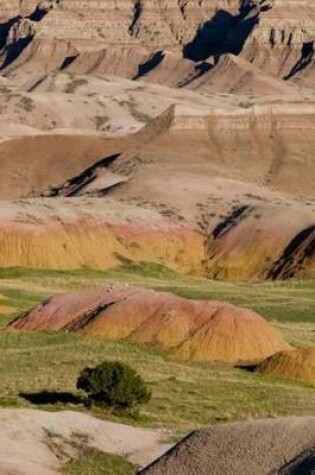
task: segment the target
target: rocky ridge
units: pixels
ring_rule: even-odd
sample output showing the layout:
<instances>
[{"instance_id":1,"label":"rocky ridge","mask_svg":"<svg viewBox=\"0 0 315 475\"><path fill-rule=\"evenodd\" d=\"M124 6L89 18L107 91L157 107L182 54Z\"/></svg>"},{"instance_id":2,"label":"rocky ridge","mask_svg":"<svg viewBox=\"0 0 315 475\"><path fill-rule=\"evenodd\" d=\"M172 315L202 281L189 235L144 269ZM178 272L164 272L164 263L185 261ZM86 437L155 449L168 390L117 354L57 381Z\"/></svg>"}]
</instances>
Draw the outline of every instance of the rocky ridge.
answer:
<instances>
[{"instance_id":1,"label":"rocky ridge","mask_svg":"<svg viewBox=\"0 0 315 475\"><path fill-rule=\"evenodd\" d=\"M67 65L79 55L91 50L102 50L108 46L116 48L124 55L125 49L139 53L133 56L134 69L141 72L141 66L147 78L160 63L174 75L178 61L184 65L187 60L192 76L195 66L195 78L212 69L214 73L219 58L228 54L240 56L247 62L254 64L266 74L285 80L294 80L309 87L312 76L315 32L315 8L302 0L285 2L280 0L246 1L209 0L200 2L189 0L184 2L170 1L131 0L106 2L101 1L85 2L81 0L46 0L48 1L6 2L2 15L7 27L3 27L2 42L4 49L2 56L2 67L7 67L14 62L33 41L57 45L64 41L72 44L72 53L63 52L63 59L58 66ZM184 75L176 82L179 86L188 79ZM120 73L128 76L128 61L124 61L126 70ZM109 54L104 60L109 69L111 59ZM8 57L13 41L15 54ZM162 81L152 76L151 81Z\"/></svg>"}]
</instances>

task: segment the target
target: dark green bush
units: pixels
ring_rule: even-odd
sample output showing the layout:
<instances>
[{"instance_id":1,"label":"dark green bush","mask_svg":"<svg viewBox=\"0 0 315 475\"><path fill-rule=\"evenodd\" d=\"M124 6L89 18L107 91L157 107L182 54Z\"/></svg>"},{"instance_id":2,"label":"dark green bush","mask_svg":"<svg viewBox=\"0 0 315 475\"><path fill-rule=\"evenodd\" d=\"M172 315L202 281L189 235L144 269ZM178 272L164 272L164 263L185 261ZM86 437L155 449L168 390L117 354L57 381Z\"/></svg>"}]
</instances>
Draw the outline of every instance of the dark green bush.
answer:
<instances>
[{"instance_id":1,"label":"dark green bush","mask_svg":"<svg viewBox=\"0 0 315 475\"><path fill-rule=\"evenodd\" d=\"M134 369L127 365L117 361L105 361L93 368L88 367L82 370L77 381L77 388L85 391L88 395L88 403L93 404L122 409L132 408L146 402L150 399L151 394L142 378Z\"/></svg>"}]
</instances>

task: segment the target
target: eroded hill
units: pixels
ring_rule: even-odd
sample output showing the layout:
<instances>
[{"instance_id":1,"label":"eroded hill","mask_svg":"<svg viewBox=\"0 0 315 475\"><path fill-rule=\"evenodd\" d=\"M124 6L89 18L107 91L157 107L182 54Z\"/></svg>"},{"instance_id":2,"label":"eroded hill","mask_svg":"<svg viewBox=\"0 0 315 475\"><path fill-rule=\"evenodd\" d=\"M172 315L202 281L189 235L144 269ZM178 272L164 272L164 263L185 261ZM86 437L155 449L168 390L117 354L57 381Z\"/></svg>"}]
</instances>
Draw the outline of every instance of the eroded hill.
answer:
<instances>
[{"instance_id":1,"label":"eroded hill","mask_svg":"<svg viewBox=\"0 0 315 475\"><path fill-rule=\"evenodd\" d=\"M106 268L118 264L122 258L159 262L177 270L226 279L270 279L314 275L314 138L315 96L312 89L313 51L315 9L304 2L257 1L154 2L147 1L95 2L62 0L58 1L5 1L0 28L1 57L0 109L0 190L2 266L25 265L32 267L88 267Z\"/></svg>"},{"instance_id":2,"label":"eroded hill","mask_svg":"<svg viewBox=\"0 0 315 475\"><path fill-rule=\"evenodd\" d=\"M117 2L88 2L80 0L15 1L6 0L2 13L3 21L1 30L2 58L2 69L11 76L48 72L59 67L81 73L110 74L139 79L144 78L156 82L181 87L200 88L213 91L213 83L220 88L223 80L226 90L253 93L289 92L293 82L311 88L314 74L314 60L315 9L308 1L244 0L170 1L128 0ZM231 80L224 82L226 75Z\"/></svg>"}]
</instances>

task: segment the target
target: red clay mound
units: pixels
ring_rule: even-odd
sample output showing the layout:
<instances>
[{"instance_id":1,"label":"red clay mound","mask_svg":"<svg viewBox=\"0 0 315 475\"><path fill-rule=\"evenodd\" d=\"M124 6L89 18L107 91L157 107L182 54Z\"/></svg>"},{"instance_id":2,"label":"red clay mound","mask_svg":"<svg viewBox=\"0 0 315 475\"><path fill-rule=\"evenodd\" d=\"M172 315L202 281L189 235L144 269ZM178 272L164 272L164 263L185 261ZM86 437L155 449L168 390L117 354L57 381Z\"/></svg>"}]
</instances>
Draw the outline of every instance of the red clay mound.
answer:
<instances>
[{"instance_id":1,"label":"red clay mound","mask_svg":"<svg viewBox=\"0 0 315 475\"><path fill-rule=\"evenodd\" d=\"M315 417L293 417L287 418L269 419L218 425L196 431L181 441L168 452L139 473L145 475L237 475L257 475L276 474L280 475L307 474L313 474L315 467Z\"/></svg>"},{"instance_id":2,"label":"red clay mound","mask_svg":"<svg viewBox=\"0 0 315 475\"><path fill-rule=\"evenodd\" d=\"M251 311L220 301L196 301L180 298L168 293L160 293L127 285L108 285L103 287L77 292L66 293L55 296L29 312L17 318L8 327L25 330L50 330L79 331L90 337L106 339L120 339L127 338L140 343L155 345L169 350L175 357L200 361L218 361L232 363L257 362L279 351L290 348L285 342L262 317Z\"/></svg>"},{"instance_id":3,"label":"red clay mound","mask_svg":"<svg viewBox=\"0 0 315 475\"><path fill-rule=\"evenodd\" d=\"M261 374L269 374L289 379L294 379L309 382L315 382L315 348L300 348L298 349L280 352L271 356L260 365L258 367L256 371Z\"/></svg>"}]
</instances>

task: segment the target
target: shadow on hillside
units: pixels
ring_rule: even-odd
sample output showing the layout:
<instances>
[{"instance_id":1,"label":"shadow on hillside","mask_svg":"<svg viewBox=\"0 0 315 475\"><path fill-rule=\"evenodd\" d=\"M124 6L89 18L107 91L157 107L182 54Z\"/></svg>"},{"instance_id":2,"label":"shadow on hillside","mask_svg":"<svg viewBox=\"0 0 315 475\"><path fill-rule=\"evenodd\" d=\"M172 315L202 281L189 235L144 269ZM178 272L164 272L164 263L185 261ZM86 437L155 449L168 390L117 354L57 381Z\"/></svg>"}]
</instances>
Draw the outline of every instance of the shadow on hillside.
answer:
<instances>
[{"instance_id":1,"label":"shadow on hillside","mask_svg":"<svg viewBox=\"0 0 315 475\"><path fill-rule=\"evenodd\" d=\"M41 392L29 393L22 393L24 392L19 393L19 397L24 399L33 404L38 405L62 404L83 404L83 399L79 396L69 392L45 391L39 391Z\"/></svg>"},{"instance_id":2,"label":"shadow on hillside","mask_svg":"<svg viewBox=\"0 0 315 475\"><path fill-rule=\"evenodd\" d=\"M70 66L75 60L78 56L78 54L73 55L69 56L68 56L64 59L62 64L61 65L59 69L62 70L63 70Z\"/></svg>"},{"instance_id":3,"label":"shadow on hillside","mask_svg":"<svg viewBox=\"0 0 315 475\"><path fill-rule=\"evenodd\" d=\"M256 369L258 366L257 362L256 364L250 364L236 365L235 368L238 369L251 373L254 373Z\"/></svg>"},{"instance_id":4,"label":"shadow on hillside","mask_svg":"<svg viewBox=\"0 0 315 475\"><path fill-rule=\"evenodd\" d=\"M215 66L205 61L202 62L197 64L196 63L194 74L191 75L187 77L178 83L177 86L180 88L184 87L188 85L208 72Z\"/></svg>"},{"instance_id":5,"label":"shadow on hillside","mask_svg":"<svg viewBox=\"0 0 315 475\"><path fill-rule=\"evenodd\" d=\"M305 69L309 65L310 65L313 59L314 55L314 41L310 41L312 42L307 42L303 43L300 57L296 64L292 67L291 71L282 79L286 80L289 80L301 71Z\"/></svg>"},{"instance_id":6,"label":"shadow on hillside","mask_svg":"<svg viewBox=\"0 0 315 475\"><path fill-rule=\"evenodd\" d=\"M12 43L6 47L5 58L5 59L1 67L1 70L5 69L8 66L20 56L21 54L31 42L34 36L35 35L30 35L29 37L20 39L17 41Z\"/></svg>"},{"instance_id":7,"label":"shadow on hillside","mask_svg":"<svg viewBox=\"0 0 315 475\"><path fill-rule=\"evenodd\" d=\"M15 27L18 32L22 19L23 18L19 15L10 19L6 22L0 24L0 49L6 47L5 58L3 63L0 69L3 69L10 65L13 61L17 59L30 43L34 37L35 33L30 29L29 35L21 38L16 41L13 41L6 45L8 39L10 35L10 31ZM25 21L29 20L30 24L32 22L39 23L46 15L52 7L46 8L36 7L36 9L29 15L22 20Z\"/></svg>"},{"instance_id":8,"label":"shadow on hillside","mask_svg":"<svg viewBox=\"0 0 315 475\"><path fill-rule=\"evenodd\" d=\"M183 56L194 61L203 61L212 56L217 56L221 54L223 44L226 39L228 33L236 24L236 19L232 14L224 10L218 10L212 19L206 22L199 28L191 42L184 46L183 51Z\"/></svg>"},{"instance_id":9,"label":"shadow on hillside","mask_svg":"<svg viewBox=\"0 0 315 475\"><path fill-rule=\"evenodd\" d=\"M165 56L165 53L161 50L153 54L149 60L139 65L137 74L131 79L136 80L146 75L158 66L163 60Z\"/></svg>"},{"instance_id":10,"label":"shadow on hillside","mask_svg":"<svg viewBox=\"0 0 315 475\"><path fill-rule=\"evenodd\" d=\"M238 14L234 15L227 11L222 9L218 10L212 18L201 25L192 41L184 46L183 51L183 57L195 62L204 61L211 56L214 57L216 63L221 55L230 53L236 55L240 54L244 46L246 41L254 29L260 22L260 14L272 8L270 5L262 5L254 11L252 6L245 4L240 7Z\"/></svg>"},{"instance_id":11,"label":"shadow on hillside","mask_svg":"<svg viewBox=\"0 0 315 475\"><path fill-rule=\"evenodd\" d=\"M283 251L282 255L278 259L271 267L267 274L266 278L269 280L284 279L288 279L294 277L303 266L305 262L311 259L315 252L315 224L301 230L289 243Z\"/></svg>"},{"instance_id":12,"label":"shadow on hillside","mask_svg":"<svg viewBox=\"0 0 315 475\"><path fill-rule=\"evenodd\" d=\"M4 47L6 43L9 32L13 25L20 20L20 16L17 16L5 22L0 23L0 49Z\"/></svg>"}]
</instances>

